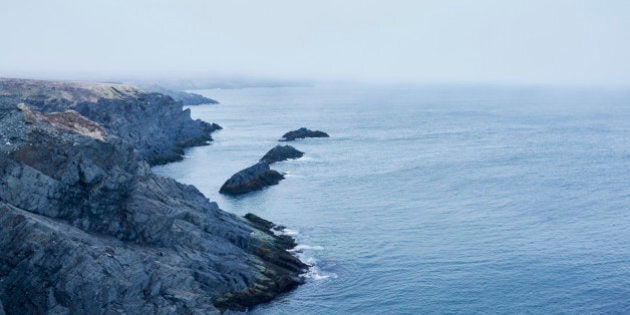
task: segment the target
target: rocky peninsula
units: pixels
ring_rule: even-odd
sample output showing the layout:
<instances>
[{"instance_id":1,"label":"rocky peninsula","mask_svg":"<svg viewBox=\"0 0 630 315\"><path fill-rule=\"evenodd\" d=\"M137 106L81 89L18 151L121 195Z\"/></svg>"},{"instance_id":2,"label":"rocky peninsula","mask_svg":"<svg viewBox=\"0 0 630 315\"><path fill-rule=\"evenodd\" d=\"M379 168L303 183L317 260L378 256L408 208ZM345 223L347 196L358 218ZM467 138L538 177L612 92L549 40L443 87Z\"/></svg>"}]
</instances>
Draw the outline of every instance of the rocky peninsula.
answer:
<instances>
[{"instance_id":1,"label":"rocky peninsula","mask_svg":"<svg viewBox=\"0 0 630 315\"><path fill-rule=\"evenodd\" d=\"M138 157L152 165L156 165L181 160L186 147L208 144L212 140L211 132L221 129L219 125L191 119L190 110L182 110L182 103L174 100L169 96L158 93L148 93L134 86L102 83L67 82L14 79L0 79L0 109L8 109L15 108L16 104L23 103L41 112L61 112L73 110L125 141L139 152Z\"/></svg>"},{"instance_id":2,"label":"rocky peninsula","mask_svg":"<svg viewBox=\"0 0 630 315\"><path fill-rule=\"evenodd\" d=\"M185 146L204 144L211 140L210 133L218 126L190 119L190 111L181 111L181 104L162 94L148 93L134 87L109 84L78 83L0 79L0 250L0 311L9 314L125 313L134 314L158 313L217 314L224 310L243 311L256 304L268 301L304 282L300 275L309 267L285 251L295 246L294 239L272 233L273 224L252 214L240 217L223 211L195 188L151 173L150 165L179 159Z\"/></svg>"}]
</instances>

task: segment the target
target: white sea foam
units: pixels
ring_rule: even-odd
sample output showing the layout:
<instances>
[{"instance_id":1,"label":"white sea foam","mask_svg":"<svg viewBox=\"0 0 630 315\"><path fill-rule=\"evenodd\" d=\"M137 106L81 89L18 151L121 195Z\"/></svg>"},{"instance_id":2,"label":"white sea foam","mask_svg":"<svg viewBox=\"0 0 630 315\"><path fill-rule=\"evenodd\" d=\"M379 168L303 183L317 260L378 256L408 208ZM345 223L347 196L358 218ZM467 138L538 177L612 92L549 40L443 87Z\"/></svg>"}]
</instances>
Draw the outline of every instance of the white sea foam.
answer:
<instances>
[{"instance_id":1,"label":"white sea foam","mask_svg":"<svg viewBox=\"0 0 630 315\"><path fill-rule=\"evenodd\" d=\"M323 250L324 248L324 247L316 245L312 245L300 244L298 245L289 251L296 252L300 252L304 250Z\"/></svg>"},{"instance_id":2,"label":"white sea foam","mask_svg":"<svg viewBox=\"0 0 630 315\"><path fill-rule=\"evenodd\" d=\"M299 235L299 232L300 231L287 228L283 228L279 230L273 229L271 229L272 233L277 236L282 235L295 236Z\"/></svg>"},{"instance_id":3,"label":"white sea foam","mask_svg":"<svg viewBox=\"0 0 630 315\"><path fill-rule=\"evenodd\" d=\"M318 266L312 265L312 266L309 270L305 275L306 278L309 278L317 281L320 280L324 280L330 278L336 279L338 277L337 274L333 273L325 272L319 269Z\"/></svg>"},{"instance_id":4,"label":"white sea foam","mask_svg":"<svg viewBox=\"0 0 630 315\"><path fill-rule=\"evenodd\" d=\"M299 235L299 231L287 228L284 229L280 231L280 232L285 235L294 236Z\"/></svg>"}]
</instances>

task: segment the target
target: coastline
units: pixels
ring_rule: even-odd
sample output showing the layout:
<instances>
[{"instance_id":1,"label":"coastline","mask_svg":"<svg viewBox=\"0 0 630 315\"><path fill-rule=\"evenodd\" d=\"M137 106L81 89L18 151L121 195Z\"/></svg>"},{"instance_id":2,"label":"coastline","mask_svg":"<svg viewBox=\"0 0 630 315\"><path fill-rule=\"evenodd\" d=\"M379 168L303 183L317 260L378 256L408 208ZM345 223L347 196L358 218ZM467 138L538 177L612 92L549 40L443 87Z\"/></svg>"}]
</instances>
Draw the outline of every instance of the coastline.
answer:
<instances>
[{"instance_id":1,"label":"coastline","mask_svg":"<svg viewBox=\"0 0 630 315\"><path fill-rule=\"evenodd\" d=\"M304 281L302 275L309 267L286 251L296 246L293 238L276 236L269 229L270 222L252 215L241 218L222 210L193 187L153 174L149 167L181 159L185 147L207 144L215 125L191 119L189 110L182 110L181 104L164 95L145 92L130 86L9 79L0 81L0 119L4 137L1 144L0 219L2 239L0 298L6 312L58 311L99 313L109 309L137 313L147 309L212 313L228 309L242 311L292 289ZM110 287L108 294L99 294L105 286ZM121 264L129 266L127 270L120 269ZM138 124L143 122L158 128ZM92 257L82 261L77 257ZM81 274L90 276L72 277Z\"/></svg>"}]
</instances>

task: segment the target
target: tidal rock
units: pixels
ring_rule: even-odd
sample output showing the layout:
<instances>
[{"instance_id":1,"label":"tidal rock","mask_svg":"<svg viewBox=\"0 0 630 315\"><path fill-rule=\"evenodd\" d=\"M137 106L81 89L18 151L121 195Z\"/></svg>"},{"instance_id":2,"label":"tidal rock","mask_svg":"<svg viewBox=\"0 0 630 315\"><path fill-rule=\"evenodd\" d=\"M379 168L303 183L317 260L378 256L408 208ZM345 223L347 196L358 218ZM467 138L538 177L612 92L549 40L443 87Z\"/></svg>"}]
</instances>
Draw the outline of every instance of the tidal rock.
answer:
<instances>
[{"instance_id":1,"label":"tidal rock","mask_svg":"<svg viewBox=\"0 0 630 315\"><path fill-rule=\"evenodd\" d=\"M282 145L277 145L265 154L260 160L260 162L265 162L271 164L277 162L284 161L290 159L296 159L301 157L305 154L302 152L289 145L281 146Z\"/></svg>"},{"instance_id":2,"label":"tidal rock","mask_svg":"<svg viewBox=\"0 0 630 315\"><path fill-rule=\"evenodd\" d=\"M318 137L328 137L330 136L326 133L322 131L317 131L319 130L314 131L303 127L302 128L292 131L285 133L280 141L292 141L296 139L299 139L313 137L317 138Z\"/></svg>"},{"instance_id":3,"label":"tidal rock","mask_svg":"<svg viewBox=\"0 0 630 315\"><path fill-rule=\"evenodd\" d=\"M185 147L205 145L212 141L211 132L221 129L219 125L191 119L190 109L182 110L182 104L165 95L157 93L147 93L133 86L105 83L46 81L15 79L0 79L0 108L5 110L14 109L17 103L23 103L30 108L44 113L74 111L97 124L110 134L119 137L139 151L138 158L146 161L151 165L163 164L182 159Z\"/></svg>"},{"instance_id":4,"label":"tidal rock","mask_svg":"<svg viewBox=\"0 0 630 315\"><path fill-rule=\"evenodd\" d=\"M284 176L275 170L270 169L269 164L264 162L260 162L238 172L225 182L220 189L220 193L231 195L238 195L262 189L267 186L278 184L280 180L284 179Z\"/></svg>"},{"instance_id":5,"label":"tidal rock","mask_svg":"<svg viewBox=\"0 0 630 315\"><path fill-rule=\"evenodd\" d=\"M152 314L217 314L226 309L242 311L256 304L265 302L303 282L301 274L309 267L285 251L295 245L288 239L276 236L255 216L243 218L223 211L193 187L153 174L139 151L117 133L121 128L106 128L81 116L79 111L66 110L61 113L41 112L27 105L0 108L0 241L0 303L7 314L103 314L107 313ZM108 104L114 107L137 104L116 101Z\"/></svg>"}]
</instances>

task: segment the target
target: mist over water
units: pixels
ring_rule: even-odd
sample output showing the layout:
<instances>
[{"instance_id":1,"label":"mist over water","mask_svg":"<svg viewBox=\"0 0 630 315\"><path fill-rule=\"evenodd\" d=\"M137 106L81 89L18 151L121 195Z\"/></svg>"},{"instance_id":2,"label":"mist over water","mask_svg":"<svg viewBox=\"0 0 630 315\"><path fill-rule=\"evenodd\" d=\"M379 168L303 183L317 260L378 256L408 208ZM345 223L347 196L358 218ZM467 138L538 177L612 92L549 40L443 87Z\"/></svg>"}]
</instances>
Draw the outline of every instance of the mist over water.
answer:
<instances>
[{"instance_id":1,"label":"mist over water","mask_svg":"<svg viewBox=\"0 0 630 315\"><path fill-rule=\"evenodd\" d=\"M313 266L306 284L268 304L254 308L254 314L506 313L630 313L630 92L622 90L570 89L531 87L456 86L394 87L346 85L321 85L310 87L236 89L194 91L219 100L223 104L192 107L192 116L221 124L225 130L215 133L212 145L188 150L184 161L154 168L155 172L192 184L223 209L242 215L249 211L289 228L300 244L295 253ZM219 187L235 172L256 162L286 132L303 126L328 132L332 138L299 140L290 144L307 154L301 159L275 164L273 168L287 173L287 179L262 191L235 198L218 194Z\"/></svg>"}]
</instances>

